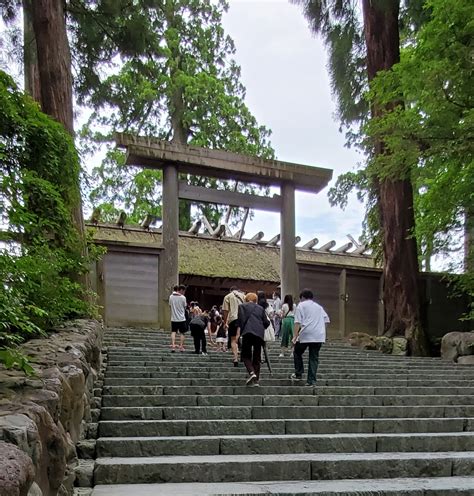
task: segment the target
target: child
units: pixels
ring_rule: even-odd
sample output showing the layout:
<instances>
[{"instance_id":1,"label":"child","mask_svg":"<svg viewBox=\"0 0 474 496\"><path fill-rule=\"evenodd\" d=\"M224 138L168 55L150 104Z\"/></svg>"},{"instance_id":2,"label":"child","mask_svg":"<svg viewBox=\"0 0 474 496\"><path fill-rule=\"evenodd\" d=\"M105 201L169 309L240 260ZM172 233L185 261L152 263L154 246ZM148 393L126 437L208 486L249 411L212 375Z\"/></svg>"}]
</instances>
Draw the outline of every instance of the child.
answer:
<instances>
[{"instance_id":1,"label":"child","mask_svg":"<svg viewBox=\"0 0 474 496\"><path fill-rule=\"evenodd\" d=\"M222 317L221 319L220 314L217 318L217 330L216 335L217 351L226 352L227 344L227 334L225 326L223 324Z\"/></svg>"}]
</instances>

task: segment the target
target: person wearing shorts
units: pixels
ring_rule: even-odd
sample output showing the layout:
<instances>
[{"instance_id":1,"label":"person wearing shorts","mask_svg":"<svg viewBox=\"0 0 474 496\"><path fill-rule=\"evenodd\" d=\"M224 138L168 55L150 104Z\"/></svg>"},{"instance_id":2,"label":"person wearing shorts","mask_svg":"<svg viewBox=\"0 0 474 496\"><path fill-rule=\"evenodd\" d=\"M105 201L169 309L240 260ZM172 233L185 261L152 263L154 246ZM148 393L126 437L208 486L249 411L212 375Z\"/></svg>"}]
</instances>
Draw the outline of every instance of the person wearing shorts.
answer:
<instances>
[{"instance_id":1,"label":"person wearing shorts","mask_svg":"<svg viewBox=\"0 0 474 496\"><path fill-rule=\"evenodd\" d=\"M238 339L237 335L238 327L238 308L240 304L244 303L245 294L233 286L228 294L224 297L222 309L223 309L223 321L228 334L228 339L230 342L230 347L232 350L234 367L238 367Z\"/></svg>"},{"instance_id":2,"label":"person wearing shorts","mask_svg":"<svg viewBox=\"0 0 474 496\"><path fill-rule=\"evenodd\" d=\"M171 310L171 351L175 352L177 347L176 344L176 334L179 333L180 337L180 342L179 351L185 352L184 343L185 334L188 329L186 318L186 309L187 305L186 298L184 295L186 288L183 284L179 286L175 286L173 293L169 296L169 303Z\"/></svg>"}]
</instances>

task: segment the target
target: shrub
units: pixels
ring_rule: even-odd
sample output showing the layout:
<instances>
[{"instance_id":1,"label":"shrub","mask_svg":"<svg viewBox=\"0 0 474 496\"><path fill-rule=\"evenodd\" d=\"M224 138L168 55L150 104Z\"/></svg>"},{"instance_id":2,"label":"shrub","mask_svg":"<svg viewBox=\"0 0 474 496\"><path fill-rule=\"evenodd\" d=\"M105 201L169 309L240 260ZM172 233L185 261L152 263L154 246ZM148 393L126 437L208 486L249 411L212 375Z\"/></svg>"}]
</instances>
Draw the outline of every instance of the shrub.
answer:
<instances>
[{"instance_id":1,"label":"shrub","mask_svg":"<svg viewBox=\"0 0 474 496\"><path fill-rule=\"evenodd\" d=\"M76 282L79 274L87 272L90 261L81 255L80 239L72 221L72 208L78 201L75 185L79 174L79 162L72 138L61 125L41 112L37 104L26 95L19 91L10 77L0 70L0 224L4 227L0 243L0 361L9 366L17 366L29 372L27 360L19 355L15 347L26 339L42 334L54 324L66 318L89 315L95 311L82 286Z\"/></svg>"}]
</instances>

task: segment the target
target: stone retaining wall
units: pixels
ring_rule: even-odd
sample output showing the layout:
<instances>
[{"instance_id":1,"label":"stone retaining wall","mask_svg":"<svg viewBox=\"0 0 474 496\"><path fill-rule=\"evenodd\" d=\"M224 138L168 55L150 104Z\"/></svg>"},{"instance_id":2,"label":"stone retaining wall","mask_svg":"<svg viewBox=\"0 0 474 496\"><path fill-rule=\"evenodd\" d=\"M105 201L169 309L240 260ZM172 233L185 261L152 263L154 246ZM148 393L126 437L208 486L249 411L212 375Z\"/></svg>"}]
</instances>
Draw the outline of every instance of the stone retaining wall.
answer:
<instances>
[{"instance_id":1,"label":"stone retaining wall","mask_svg":"<svg viewBox=\"0 0 474 496\"><path fill-rule=\"evenodd\" d=\"M77 460L75 444L85 436L86 426L91 419L91 410L94 406L93 385L100 371L103 327L100 322L89 320L77 320L65 324L47 338L32 340L22 346L23 351L32 358L38 375L31 378L25 376L20 372L0 368L0 495L5 496L62 496L71 494L74 481L74 469Z\"/></svg>"}]
</instances>

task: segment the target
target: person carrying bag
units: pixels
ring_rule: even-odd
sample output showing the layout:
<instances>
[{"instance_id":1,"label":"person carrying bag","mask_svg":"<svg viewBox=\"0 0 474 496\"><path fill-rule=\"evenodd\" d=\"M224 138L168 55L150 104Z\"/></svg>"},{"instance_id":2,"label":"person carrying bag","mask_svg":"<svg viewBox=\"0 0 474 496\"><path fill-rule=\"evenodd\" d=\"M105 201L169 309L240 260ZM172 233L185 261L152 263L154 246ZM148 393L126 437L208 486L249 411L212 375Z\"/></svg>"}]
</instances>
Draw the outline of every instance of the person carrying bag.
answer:
<instances>
[{"instance_id":1,"label":"person carrying bag","mask_svg":"<svg viewBox=\"0 0 474 496\"><path fill-rule=\"evenodd\" d=\"M258 386L260 373L262 347L264 346L265 329L269 327L270 322L265 311L261 306L257 305L257 295L254 293L248 293L245 297L245 303L239 306L238 311L238 336L242 336L242 341L241 358L249 374L246 384L250 386Z\"/></svg>"}]
</instances>

